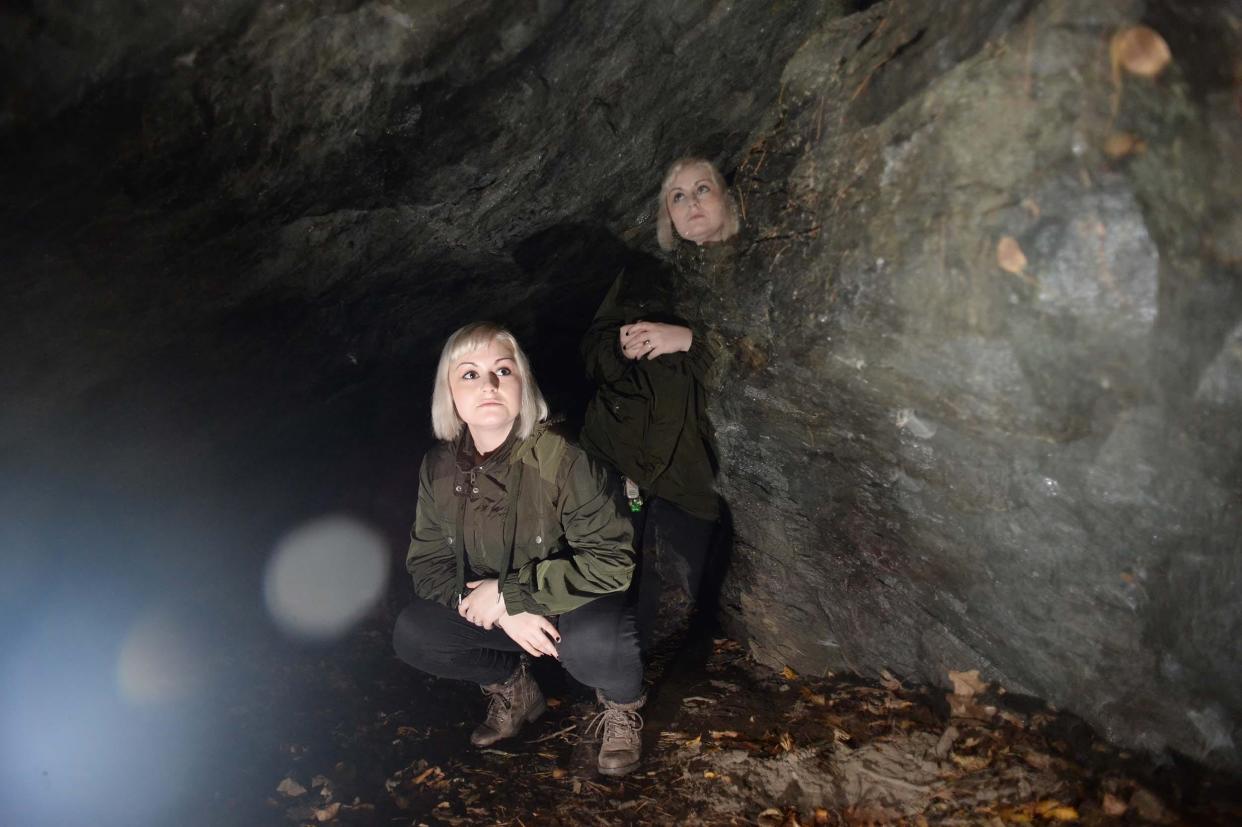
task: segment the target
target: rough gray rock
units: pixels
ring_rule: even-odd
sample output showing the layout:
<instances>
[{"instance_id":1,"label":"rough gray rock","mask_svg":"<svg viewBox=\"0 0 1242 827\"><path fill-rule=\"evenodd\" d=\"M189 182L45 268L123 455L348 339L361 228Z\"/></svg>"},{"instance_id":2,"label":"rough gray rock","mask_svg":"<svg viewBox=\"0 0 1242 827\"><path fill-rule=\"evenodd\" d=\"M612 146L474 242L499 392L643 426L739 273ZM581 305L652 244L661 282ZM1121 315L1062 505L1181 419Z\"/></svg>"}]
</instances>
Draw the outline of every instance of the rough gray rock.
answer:
<instances>
[{"instance_id":1,"label":"rough gray rock","mask_svg":"<svg viewBox=\"0 0 1242 827\"><path fill-rule=\"evenodd\" d=\"M716 292L697 312L731 347L713 410L736 541L724 600L727 617L760 659L808 672L881 670L945 684L947 671L978 668L986 679L1074 710L1118 740L1238 767L1242 609L1230 597L1242 572L1236 329L1242 314L1236 212L1242 184L1221 172L1242 149L1235 91L1198 63L1240 53L1218 34L1240 24L1236 10L1190 11L1159 3L1097 6L979 1L939 8L883 4L826 26L807 40L785 69L783 99L738 158L737 184L749 218L748 237L730 254L701 256L684 269L689 293ZM1111 76L1107 44L1112 33L1142 20L1161 29L1172 45L1174 64L1156 79ZM1119 158L1104 149L1117 132L1141 136L1142 150ZM997 261L1004 237L1017 240L1027 266L1006 271Z\"/></svg>"}]
</instances>

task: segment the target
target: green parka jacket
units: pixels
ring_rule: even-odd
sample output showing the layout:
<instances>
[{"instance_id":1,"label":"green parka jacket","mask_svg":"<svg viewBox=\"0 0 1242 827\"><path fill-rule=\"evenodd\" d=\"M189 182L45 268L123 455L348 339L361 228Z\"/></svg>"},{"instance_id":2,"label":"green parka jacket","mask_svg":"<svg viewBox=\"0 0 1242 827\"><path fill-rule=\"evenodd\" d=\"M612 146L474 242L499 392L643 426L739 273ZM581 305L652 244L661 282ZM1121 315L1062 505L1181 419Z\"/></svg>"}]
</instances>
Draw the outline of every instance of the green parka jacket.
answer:
<instances>
[{"instance_id":1,"label":"green parka jacket","mask_svg":"<svg viewBox=\"0 0 1242 827\"><path fill-rule=\"evenodd\" d=\"M716 351L702 331L695 331L690 351L631 361L622 353L619 342L619 327L640 320L688 325L672 314L673 299L667 288L672 276L660 268L641 268L621 272L606 296L584 338L581 350L588 373L598 389L587 409L580 439L582 447L639 484L644 491L672 502L693 516L714 521L719 515L719 501L714 491L714 471L710 451L711 438L705 413L704 379L716 358Z\"/></svg>"},{"instance_id":2,"label":"green parka jacket","mask_svg":"<svg viewBox=\"0 0 1242 827\"><path fill-rule=\"evenodd\" d=\"M440 443L427 452L421 467L417 513L406 561L417 595L455 608L463 593L466 579L498 577L508 613L563 614L603 595L623 591L629 586L634 568L632 524L623 511L624 502L607 470L543 423L526 440L513 436L478 465L468 429L453 443Z\"/></svg>"}]
</instances>

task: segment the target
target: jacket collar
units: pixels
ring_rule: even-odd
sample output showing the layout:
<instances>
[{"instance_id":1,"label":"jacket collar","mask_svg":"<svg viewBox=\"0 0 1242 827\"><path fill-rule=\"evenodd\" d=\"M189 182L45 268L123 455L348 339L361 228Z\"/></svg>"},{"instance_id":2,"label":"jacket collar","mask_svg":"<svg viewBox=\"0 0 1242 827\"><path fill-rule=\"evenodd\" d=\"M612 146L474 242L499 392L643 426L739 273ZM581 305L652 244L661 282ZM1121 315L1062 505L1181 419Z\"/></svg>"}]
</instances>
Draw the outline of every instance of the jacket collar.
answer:
<instances>
[{"instance_id":1,"label":"jacket collar","mask_svg":"<svg viewBox=\"0 0 1242 827\"><path fill-rule=\"evenodd\" d=\"M516 429L512 430L504 442L478 465L475 461L476 453L474 444L468 428L463 427L462 434L455 443L454 452L458 469L464 473L476 468L490 469L506 462L512 453L515 445L521 441L517 436Z\"/></svg>"}]
</instances>

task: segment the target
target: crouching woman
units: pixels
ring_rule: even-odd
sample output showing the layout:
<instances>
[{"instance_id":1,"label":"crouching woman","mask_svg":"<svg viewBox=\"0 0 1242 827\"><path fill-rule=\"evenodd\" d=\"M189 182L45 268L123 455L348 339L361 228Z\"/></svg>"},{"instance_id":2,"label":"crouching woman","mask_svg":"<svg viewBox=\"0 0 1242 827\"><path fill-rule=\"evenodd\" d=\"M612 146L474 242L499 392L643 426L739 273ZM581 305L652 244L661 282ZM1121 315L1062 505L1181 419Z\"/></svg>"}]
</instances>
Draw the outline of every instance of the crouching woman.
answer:
<instances>
[{"instance_id":1,"label":"crouching woman","mask_svg":"<svg viewBox=\"0 0 1242 827\"><path fill-rule=\"evenodd\" d=\"M398 617L393 642L399 658L428 674L478 683L490 700L486 719L471 735L472 744L483 747L516 734L524 722L534 720L546 709L543 695L527 668L527 657L554 657L580 682L594 689L602 708L592 727L603 735L598 760L601 773L621 776L638 765L641 749L642 666L634 618L624 599L635 567L631 525L623 511L624 503L606 469L547 426L547 407L520 346L509 331L489 323L473 323L456 331L442 348L432 399L433 430L441 442L425 455L420 474L417 513L406 562L417 597Z\"/></svg>"}]
</instances>

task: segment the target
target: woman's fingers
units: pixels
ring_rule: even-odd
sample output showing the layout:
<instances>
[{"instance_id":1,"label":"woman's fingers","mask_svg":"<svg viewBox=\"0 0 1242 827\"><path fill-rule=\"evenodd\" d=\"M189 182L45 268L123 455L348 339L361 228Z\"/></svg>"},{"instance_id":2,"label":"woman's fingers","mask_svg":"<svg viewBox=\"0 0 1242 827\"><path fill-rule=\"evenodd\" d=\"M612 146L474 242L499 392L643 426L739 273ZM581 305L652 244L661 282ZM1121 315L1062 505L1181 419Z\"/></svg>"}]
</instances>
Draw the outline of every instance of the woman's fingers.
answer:
<instances>
[{"instance_id":1,"label":"woman's fingers","mask_svg":"<svg viewBox=\"0 0 1242 827\"><path fill-rule=\"evenodd\" d=\"M507 615L500 624L502 629L529 654L535 657L547 655L555 658L559 656L554 642L559 640L559 634L554 626L544 617L527 613L520 613L516 615Z\"/></svg>"},{"instance_id":2,"label":"woman's fingers","mask_svg":"<svg viewBox=\"0 0 1242 827\"><path fill-rule=\"evenodd\" d=\"M536 621L535 635L542 651L553 657L558 657L558 652L555 646L555 642L559 642L559 632L547 619L541 616L533 616Z\"/></svg>"}]
</instances>

